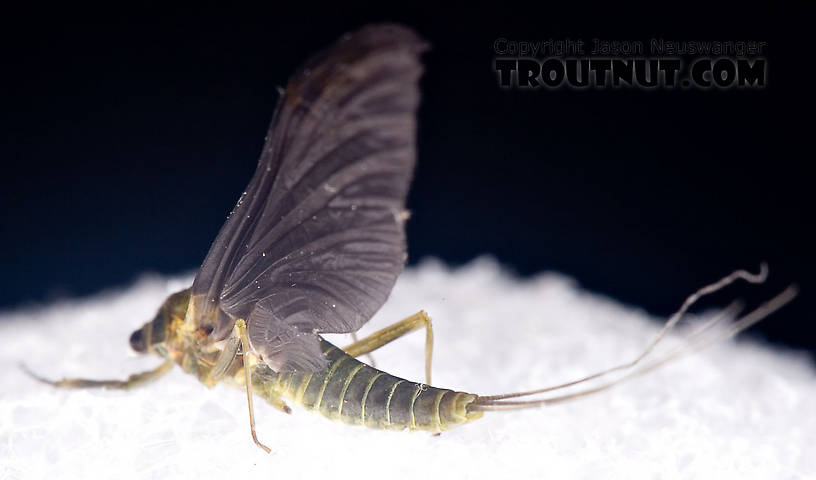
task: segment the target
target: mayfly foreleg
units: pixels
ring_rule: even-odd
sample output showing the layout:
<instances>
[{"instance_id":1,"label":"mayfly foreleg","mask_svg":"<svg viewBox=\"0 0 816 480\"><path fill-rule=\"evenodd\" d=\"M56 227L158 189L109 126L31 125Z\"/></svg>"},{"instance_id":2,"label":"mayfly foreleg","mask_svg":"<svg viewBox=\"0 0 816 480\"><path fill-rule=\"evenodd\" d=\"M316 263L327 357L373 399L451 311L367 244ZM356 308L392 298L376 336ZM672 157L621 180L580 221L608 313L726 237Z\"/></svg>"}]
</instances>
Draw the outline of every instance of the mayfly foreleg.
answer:
<instances>
[{"instance_id":1,"label":"mayfly foreleg","mask_svg":"<svg viewBox=\"0 0 816 480\"><path fill-rule=\"evenodd\" d=\"M126 380L99 380L76 378L65 378L56 381L47 379L38 375L32 371L25 365L21 363L20 366L24 372L36 380L58 388L68 388L72 389L93 388L128 389L156 380L171 370L174 364L172 361L166 361L154 369L130 375Z\"/></svg>"},{"instance_id":2,"label":"mayfly foreleg","mask_svg":"<svg viewBox=\"0 0 816 480\"><path fill-rule=\"evenodd\" d=\"M421 311L394 324L373 333L366 337L351 344L343 349L349 356L356 357L366 354L391 342L409 333L424 327L426 331L425 352L425 368L426 384L431 385L431 370L433 347L433 331L431 318L425 311Z\"/></svg>"},{"instance_id":3,"label":"mayfly foreleg","mask_svg":"<svg viewBox=\"0 0 816 480\"><path fill-rule=\"evenodd\" d=\"M248 337L246 330L246 322L242 319L238 319L234 325L232 336L239 340L241 347L244 375L245 373L245 385L247 397L251 435L255 444L267 453L271 453L271 449L261 443L258 439L256 433L255 426L253 402L252 379L252 360L257 360L252 358L250 351ZM220 364L217 360L216 365Z\"/></svg>"}]
</instances>

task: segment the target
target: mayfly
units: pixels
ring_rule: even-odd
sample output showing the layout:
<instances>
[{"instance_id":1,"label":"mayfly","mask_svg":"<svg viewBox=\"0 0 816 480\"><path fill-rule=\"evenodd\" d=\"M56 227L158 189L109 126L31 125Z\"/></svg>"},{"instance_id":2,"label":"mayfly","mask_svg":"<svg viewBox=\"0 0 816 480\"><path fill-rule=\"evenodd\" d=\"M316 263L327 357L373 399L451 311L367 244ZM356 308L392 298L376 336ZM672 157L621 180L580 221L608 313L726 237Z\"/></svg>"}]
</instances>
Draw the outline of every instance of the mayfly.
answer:
<instances>
[{"instance_id":1,"label":"mayfly","mask_svg":"<svg viewBox=\"0 0 816 480\"><path fill-rule=\"evenodd\" d=\"M697 298L741 279L756 283L764 281L766 268L755 274L740 270L694 293L670 319L657 337L635 360L565 384L529 391L484 396L431 386L432 328L430 317L422 311L340 349L321 337L324 333L353 333L369 320L386 300L406 261L405 200L415 161L416 112L419 102L420 56L427 46L411 29L393 25L373 25L344 36L337 43L308 61L291 79L280 97L255 173L211 247L190 288L168 297L154 318L132 334L129 345L138 352L157 354L166 361L154 370L132 375L125 381L73 379L54 381L37 378L58 387L79 388L93 387L128 388L154 380L177 365L210 387L223 380L246 391L252 440L269 453L255 433L253 395L289 414L287 401L344 423L383 429L423 430L437 433L476 420L489 411L528 408L561 402L601 391L653 369L674 358L741 331L790 301L796 293L793 286L724 329L701 328L681 347L657 357L649 354ZM408 333L425 328L425 383L412 382L383 372L356 359ZM614 372L626 372L603 384L570 393L547 393L600 378Z\"/></svg>"}]
</instances>

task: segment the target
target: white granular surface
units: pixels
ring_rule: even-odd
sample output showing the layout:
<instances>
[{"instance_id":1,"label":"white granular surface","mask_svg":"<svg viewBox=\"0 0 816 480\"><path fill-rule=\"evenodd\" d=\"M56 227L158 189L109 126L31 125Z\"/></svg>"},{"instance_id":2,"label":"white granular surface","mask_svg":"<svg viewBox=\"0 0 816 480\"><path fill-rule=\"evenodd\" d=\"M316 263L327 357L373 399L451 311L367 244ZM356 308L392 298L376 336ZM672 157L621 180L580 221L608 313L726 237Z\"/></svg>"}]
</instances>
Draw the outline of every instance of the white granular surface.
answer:
<instances>
[{"instance_id":1,"label":"white granular surface","mask_svg":"<svg viewBox=\"0 0 816 480\"><path fill-rule=\"evenodd\" d=\"M750 337L729 341L593 397L542 409L487 413L483 419L437 437L421 432L381 432L332 422L297 408L288 416L259 401L255 403L259 438L273 449L269 455L250 441L244 392L221 385L209 390L177 369L153 384L131 391L57 390L30 380L16 365L22 360L47 377L120 378L158 365L161 361L129 352L128 334L152 317L166 295L189 284L189 277L146 276L127 289L0 314L0 478L205 478L253 480L262 478L411 479L444 478L655 478L767 479L816 478L816 373L808 356L771 347ZM570 380L635 357L659 329L660 322L642 311L581 290L572 279L550 273L523 281L514 278L489 259L481 259L454 271L432 260L404 272L388 302L361 333L381 328L422 308L431 314L435 325L434 385L484 394L530 389ZM375 352L378 368L414 380L422 381L424 334L416 332ZM664 346L677 345L683 329ZM330 337L340 345L349 341L341 336ZM678 292L678 305L688 292Z\"/></svg>"}]
</instances>

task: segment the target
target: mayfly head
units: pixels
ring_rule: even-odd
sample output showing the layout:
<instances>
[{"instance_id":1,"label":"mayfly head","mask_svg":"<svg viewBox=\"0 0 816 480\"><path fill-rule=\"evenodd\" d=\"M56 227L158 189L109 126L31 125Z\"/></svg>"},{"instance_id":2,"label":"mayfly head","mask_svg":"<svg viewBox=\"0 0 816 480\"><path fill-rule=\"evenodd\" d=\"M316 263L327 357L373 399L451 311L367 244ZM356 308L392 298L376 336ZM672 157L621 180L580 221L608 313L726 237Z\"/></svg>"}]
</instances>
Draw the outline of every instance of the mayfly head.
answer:
<instances>
[{"instance_id":1,"label":"mayfly head","mask_svg":"<svg viewBox=\"0 0 816 480\"><path fill-rule=\"evenodd\" d=\"M166 299L153 319L132 333L129 340L131 348L135 351L141 353L158 353L162 356L167 357L169 351L175 350L175 346L179 343L179 336L189 301L189 288L171 295Z\"/></svg>"}]
</instances>

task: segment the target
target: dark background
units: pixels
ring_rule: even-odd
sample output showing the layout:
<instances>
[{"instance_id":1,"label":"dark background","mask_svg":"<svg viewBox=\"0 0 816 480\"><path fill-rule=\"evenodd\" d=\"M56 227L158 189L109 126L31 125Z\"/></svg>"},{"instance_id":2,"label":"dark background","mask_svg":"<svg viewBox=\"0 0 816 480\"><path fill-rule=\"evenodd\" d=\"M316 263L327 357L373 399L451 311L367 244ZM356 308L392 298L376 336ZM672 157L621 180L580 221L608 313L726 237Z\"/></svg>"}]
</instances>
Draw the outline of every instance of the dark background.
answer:
<instances>
[{"instance_id":1,"label":"dark background","mask_svg":"<svg viewBox=\"0 0 816 480\"><path fill-rule=\"evenodd\" d=\"M0 254L0 309L87 293L127 284L144 271L175 273L197 267L254 169L280 87L301 62L345 32L372 21L396 21L415 27L434 47L424 58L423 101L419 117L419 163L408 204L414 215L408 226L411 263L432 254L456 265L488 252L521 275L555 269L578 279L583 286L665 316L693 290L739 267L755 270L762 259L770 263L771 277L766 286L734 289L711 301L722 305L736 294L755 304L795 281L803 290L796 302L756 328L772 341L815 350L812 212L812 92L813 69L805 38L804 12L747 9L604 12L583 4L578 11L533 10L517 4L443 10L436 4L395 10L343 5L222 10L206 5L172 11L165 8L114 11L98 8L59 10L43 4L30 11L6 11L2 23L3 80ZM641 40L647 46L650 37L680 40L759 40L768 42L768 85L764 90L650 91L635 89L524 91L499 89L492 65L495 38L518 40L575 39Z\"/></svg>"}]
</instances>

